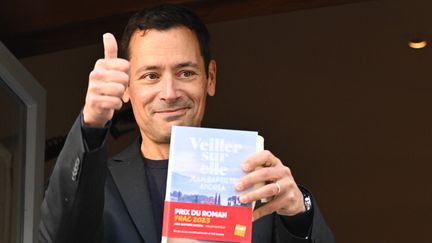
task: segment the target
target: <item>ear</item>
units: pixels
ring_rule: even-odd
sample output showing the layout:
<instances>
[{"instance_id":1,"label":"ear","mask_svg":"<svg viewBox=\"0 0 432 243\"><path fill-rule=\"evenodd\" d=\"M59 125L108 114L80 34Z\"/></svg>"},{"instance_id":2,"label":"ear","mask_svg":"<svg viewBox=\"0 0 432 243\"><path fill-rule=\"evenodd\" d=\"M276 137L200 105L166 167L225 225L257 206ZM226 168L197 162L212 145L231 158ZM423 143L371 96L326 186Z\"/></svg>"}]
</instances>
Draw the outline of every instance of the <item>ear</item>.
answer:
<instances>
[{"instance_id":1,"label":"ear","mask_svg":"<svg viewBox=\"0 0 432 243\"><path fill-rule=\"evenodd\" d=\"M216 87L216 61L214 60L210 60L209 66L208 68L207 87L207 92L209 96L213 96L215 95Z\"/></svg>"},{"instance_id":2,"label":"ear","mask_svg":"<svg viewBox=\"0 0 432 243\"><path fill-rule=\"evenodd\" d=\"M124 103L128 103L130 99L129 88L129 86L128 86L123 94L122 99Z\"/></svg>"}]
</instances>

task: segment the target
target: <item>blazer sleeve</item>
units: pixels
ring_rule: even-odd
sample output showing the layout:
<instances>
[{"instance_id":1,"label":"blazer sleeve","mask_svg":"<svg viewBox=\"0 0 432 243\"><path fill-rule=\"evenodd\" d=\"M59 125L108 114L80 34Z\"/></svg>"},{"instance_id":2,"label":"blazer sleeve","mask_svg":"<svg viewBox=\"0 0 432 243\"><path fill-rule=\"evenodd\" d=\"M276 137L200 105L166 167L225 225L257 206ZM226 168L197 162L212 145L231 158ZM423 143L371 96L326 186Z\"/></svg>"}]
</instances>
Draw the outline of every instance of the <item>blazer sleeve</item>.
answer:
<instances>
[{"instance_id":1,"label":"blazer sleeve","mask_svg":"<svg viewBox=\"0 0 432 243\"><path fill-rule=\"evenodd\" d=\"M89 242L102 242L103 238L103 222L104 194L105 182L107 174L107 161L106 138L100 147L89 152L86 148L82 133L80 120L79 116L68 135L64 146L58 158L47 188L41 208L41 221L39 227L39 242L44 243Z\"/></svg>"},{"instance_id":2,"label":"blazer sleeve","mask_svg":"<svg viewBox=\"0 0 432 243\"><path fill-rule=\"evenodd\" d=\"M317 203L311 195L312 200L312 204L313 216L311 230L308 239L297 237L290 233L285 226L283 221L280 215L275 215L275 224L276 242L281 243L288 243L286 242L295 243L304 243L308 242L317 243L331 243L335 242L333 234L331 230L325 221L321 213Z\"/></svg>"}]
</instances>

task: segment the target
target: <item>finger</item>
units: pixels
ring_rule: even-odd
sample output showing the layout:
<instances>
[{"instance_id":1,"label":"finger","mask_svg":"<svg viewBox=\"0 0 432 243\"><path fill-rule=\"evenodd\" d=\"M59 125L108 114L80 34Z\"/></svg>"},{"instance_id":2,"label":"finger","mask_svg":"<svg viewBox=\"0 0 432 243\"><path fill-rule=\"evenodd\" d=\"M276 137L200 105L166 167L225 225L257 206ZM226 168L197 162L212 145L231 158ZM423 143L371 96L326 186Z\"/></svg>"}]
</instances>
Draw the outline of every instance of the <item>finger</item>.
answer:
<instances>
[{"instance_id":1,"label":"finger","mask_svg":"<svg viewBox=\"0 0 432 243\"><path fill-rule=\"evenodd\" d=\"M98 82L90 87L89 86L89 91L96 95L111 96L115 97L120 98L122 97L126 89L126 88L123 84L112 82L105 82L95 81Z\"/></svg>"},{"instance_id":2,"label":"finger","mask_svg":"<svg viewBox=\"0 0 432 243\"><path fill-rule=\"evenodd\" d=\"M270 198L275 196L279 193L281 193L275 183L271 183L266 185L246 193L242 194L239 199L241 203L248 203L266 198Z\"/></svg>"},{"instance_id":3,"label":"finger","mask_svg":"<svg viewBox=\"0 0 432 243\"><path fill-rule=\"evenodd\" d=\"M127 73L129 73L130 68L130 64L128 60L117 58L115 59L100 59L96 61L94 69L99 69L114 70L121 71Z\"/></svg>"},{"instance_id":4,"label":"finger","mask_svg":"<svg viewBox=\"0 0 432 243\"><path fill-rule=\"evenodd\" d=\"M105 59L112 59L117 58L117 54L118 50L117 43L115 37L110 33L106 33L103 35L104 53Z\"/></svg>"},{"instance_id":5,"label":"finger","mask_svg":"<svg viewBox=\"0 0 432 243\"><path fill-rule=\"evenodd\" d=\"M99 113L107 112L109 111L110 112L114 110L118 110L122 107L123 103L121 99L121 98L113 96L99 95L93 95L91 96L87 96L86 102L86 106L87 105Z\"/></svg>"},{"instance_id":6,"label":"finger","mask_svg":"<svg viewBox=\"0 0 432 243\"><path fill-rule=\"evenodd\" d=\"M277 198L273 200L272 200L269 202L258 208L253 211L253 219L254 221L260 218L270 214L276 211L280 208L283 201L282 199Z\"/></svg>"},{"instance_id":7,"label":"finger","mask_svg":"<svg viewBox=\"0 0 432 243\"><path fill-rule=\"evenodd\" d=\"M98 81L102 83L95 83L98 85L103 85L103 82L107 83L110 82L117 83L123 85L125 89L127 88L129 80L129 75L123 72L114 70L100 70L96 69L91 72L89 76L89 79L91 82Z\"/></svg>"},{"instance_id":8,"label":"finger","mask_svg":"<svg viewBox=\"0 0 432 243\"><path fill-rule=\"evenodd\" d=\"M255 154L247 159L245 161L242 165L242 169L246 172L248 172L252 171L261 166L263 167L267 167L274 166L280 164L282 164L280 160L276 157L269 151L268 150L264 150Z\"/></svg>"},{"instance_id":9,"label":"finger","mask_svg":"<svg viewBox=\"0 0 432 243\"><path fill-rule=\"evenodd\" d=\"M286 170L285 172L286 169L281 166L276 166L278 167L264 167L247 174L241 178L236 182L235 187L238 191L244 190L257 184L276 181L285 176Z\"/></svg>"}]
</instances>

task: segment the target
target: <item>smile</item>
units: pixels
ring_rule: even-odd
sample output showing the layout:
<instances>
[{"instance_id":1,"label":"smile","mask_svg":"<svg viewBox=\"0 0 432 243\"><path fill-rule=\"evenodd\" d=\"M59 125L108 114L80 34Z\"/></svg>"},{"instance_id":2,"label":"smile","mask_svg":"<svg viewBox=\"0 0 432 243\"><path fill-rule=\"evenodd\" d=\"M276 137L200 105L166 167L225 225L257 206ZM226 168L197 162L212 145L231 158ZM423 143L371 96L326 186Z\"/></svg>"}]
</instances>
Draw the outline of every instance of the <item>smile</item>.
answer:
<instances>
[{"instance_id":1,"label":"smile","mask_svg":"<svg viewBox=\"0 0 432 243\"><path fill-rule=\"evenodd\" d=\"M170 113L185 112L190 108L188 107L180 107L182 108L170 109L157 111L154 113L168 113L166 114Z\"/></svg>"},{"instance_id":2,"label":"smile","mask_svg":"<svg viewBox=\"0 0 432 243\"><path fill-rule=\"evenodd\" d=\"M191 108L187 107L182 107L180 108L172 109L156 111L155 114L161 116L166 119L175 119L186 114L186 112Z\"/></svg>"}]
</instances>

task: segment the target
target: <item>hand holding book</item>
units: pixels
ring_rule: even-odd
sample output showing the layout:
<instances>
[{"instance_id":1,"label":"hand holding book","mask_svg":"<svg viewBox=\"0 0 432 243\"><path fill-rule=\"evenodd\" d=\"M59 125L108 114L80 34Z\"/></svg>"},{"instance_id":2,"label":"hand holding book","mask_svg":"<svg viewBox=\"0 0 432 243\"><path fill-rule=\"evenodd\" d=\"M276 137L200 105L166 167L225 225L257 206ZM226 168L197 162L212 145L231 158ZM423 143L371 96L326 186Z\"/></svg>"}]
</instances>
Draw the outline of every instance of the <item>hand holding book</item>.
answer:
<instances>
[{"instance_id":1,"label":"hand holding book","mask_svg":"<svg viewBox=\"0 0 432 243\"><path fill-rule=\"evenodd\" d=\"M281 215L292 216L306 211L303 199L303 195L296 183L290 169L282 163L280 159L275 156L269 150L264 150L249 157L242 165L243 171L247 173L244 177L237 181L235 187L239 192L252 187L257 184L266 184L259 187L255 187L254 190L248 191L240 195L240 202L244 203L248 203L265 198L271 198L266 204L253 211L253 219L256 220L266 215L276 212Z\"/></svg>"},{"instance_id":2,"label":"hand holding book","mask_svg":"<svg viewBox=\"0 0 432 243\"><path fill-rule=\"evenodd\" d=\"M178 242L187 239L191 242L197 240L205 242L238 242L247 243L251 242L252 221L271 213L276 212L283 215L293 215L304 211L303 197L292 176L288 167L284 166L280 160L268 151L263 151L263 139L258 136L257 132L247 131L174 126L172 130L167 183L162 234L162 242ZM265 198L270 198L266 204L253 211L253 202Z\"/></svg>"}]
</instances>

